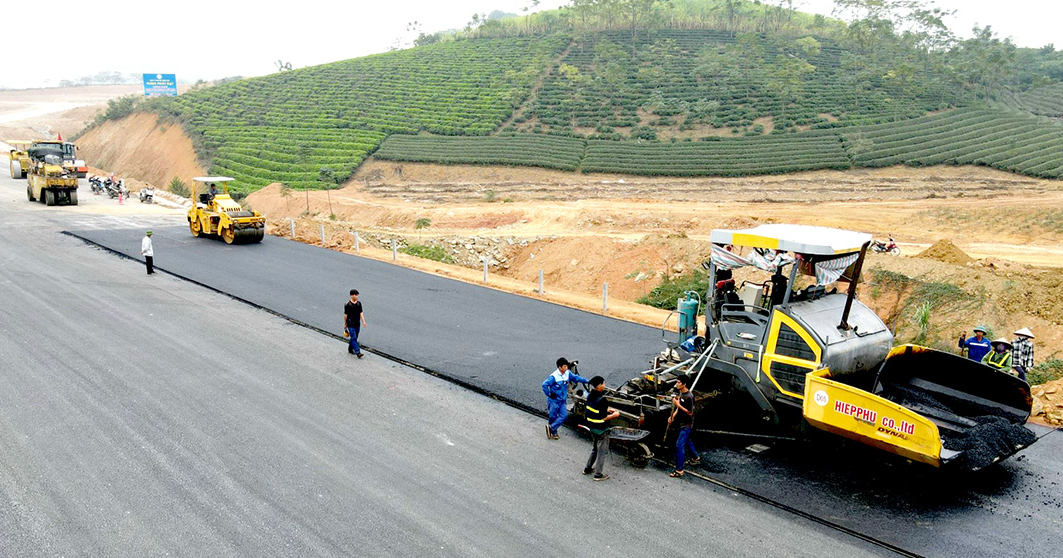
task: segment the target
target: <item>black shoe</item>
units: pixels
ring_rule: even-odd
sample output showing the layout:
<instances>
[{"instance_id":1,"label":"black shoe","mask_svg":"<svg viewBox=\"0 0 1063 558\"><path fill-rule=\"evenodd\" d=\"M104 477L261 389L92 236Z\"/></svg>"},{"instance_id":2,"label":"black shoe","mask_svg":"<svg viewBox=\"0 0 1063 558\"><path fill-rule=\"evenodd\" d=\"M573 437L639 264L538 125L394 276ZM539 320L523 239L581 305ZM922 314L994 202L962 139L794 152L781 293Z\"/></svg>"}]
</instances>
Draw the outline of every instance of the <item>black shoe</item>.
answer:
<instances>
[{"instance_id":1,"label":"black shoe","mask_svg":"<svg viewBox=\"0 0 1063 558\"><path fill-rule=\"evenodd\" d=\"M594 481L603 481L608 479L610 475L602 474L596 474L592 477Z\"/></svg>"},{"instance_id":2,"label":"black shoe","mask_svg":"<svg viewBox=\"0 0 1063 558\"><path fill-rule=\"evenodd\" d=\"M583 475L587 475L593 472L593 469L591 468L585 468L582 473Z\"/></svg>"},{"instance_id":3,"label":"black shoe","mask_svg":"<svg viewBox=\"0 0 1063 558\"><path fill-rule=\"evenodd\" d=\"M355 354L355 351L353 349L349 348L348 349L348 353L351 354Z\"/></svg>"},{"instance_id":4,"label":"black shoe","mask_svg":"<svg viewBox=\"0 0 1063 558\"><path fill-rule=\"evenodd\" d=\"M363 353L359 352L357 353L356 354L357 358L361 359L362 357L363 359Z\"/></svg>"}]
</instances>

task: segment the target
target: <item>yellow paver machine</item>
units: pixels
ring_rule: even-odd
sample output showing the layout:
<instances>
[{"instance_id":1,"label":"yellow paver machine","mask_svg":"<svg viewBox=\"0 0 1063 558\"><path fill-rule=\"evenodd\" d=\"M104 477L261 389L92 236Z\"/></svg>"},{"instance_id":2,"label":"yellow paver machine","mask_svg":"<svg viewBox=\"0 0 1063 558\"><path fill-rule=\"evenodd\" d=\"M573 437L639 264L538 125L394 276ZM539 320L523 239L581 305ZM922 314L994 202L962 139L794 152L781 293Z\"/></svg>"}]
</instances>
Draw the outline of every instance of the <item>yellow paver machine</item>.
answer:
<instances>
[{"instance_id":1,"label":"yellow paver machine","mask_svg":"<svg viewBox=\"0 0 1063 558\"><path fill-rule=\"evenodd\" d=\"M229 184L234 178L220 176L216 177L193 177L192 195L193 205L188 209L187 217L192 235L196 237L203 235L217 235L227 243L252 243L261 241L264 237L265 219L260 213L245 209L229 195Z\"/></svg>"},{"instance_id":2,"label":"yellow paver machine","mask_svg":"<svg viewBox=\"0 0 1063 558\"><path fill-rule=\"evenodd\" d=\"M681 334L654 360L652 368L607 394L609 405L623 411L619 426L661 431L671 410L670 390L680 372L693 377L696 409L745 408L750 412L735 415L731 430L746 430L749 426L796 431L813 427L929 465L977 470L1012 455L1037 440L1026 426L1032 403L1029 385L1019 378L957 355L914 345L893 346L895 337L875 312L857 300L857 287L871 235L821 227L773 224L745 230L716 230L711 233L712 259L704 264L711 283L705 298L705 336L697 336L696 308L679 319ZM574 414L581 415L581 397L577 392ZM680 301L678 313L688 312L690 306Z\"/></svg>"}]
</instances>

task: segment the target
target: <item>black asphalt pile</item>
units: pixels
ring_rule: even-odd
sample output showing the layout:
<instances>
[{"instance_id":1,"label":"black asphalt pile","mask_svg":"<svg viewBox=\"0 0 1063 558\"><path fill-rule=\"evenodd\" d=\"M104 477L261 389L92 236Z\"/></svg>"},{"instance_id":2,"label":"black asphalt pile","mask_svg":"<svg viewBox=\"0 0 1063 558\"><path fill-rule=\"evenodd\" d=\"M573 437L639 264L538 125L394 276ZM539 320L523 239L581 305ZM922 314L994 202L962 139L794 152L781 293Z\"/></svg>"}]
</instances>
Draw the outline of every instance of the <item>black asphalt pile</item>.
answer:
<instances>
[{"instance_id":1,"label":"black asphalt pile","mask_svg":"<svg viewBox=\"0 0 1063 558\"><path fill-rule=\"evenodd\" d=\"M1036 435L1021 424L1014 424L1003 416L1002 410L977 404L973 402L931 393L908 386L891 385L884 389L882 396L894 402L918 411L920 407L934 409L976 422L975 426L959 431L940 429L943 447L950 450L964 452L952 464L962 468L976 470L992 464L996 459L1012 455L1018 446L1025 447L1036 441Z\"/></svg>"},{"instance_id":2,"label":"black asphalt pile","mask_svg":"<svg viewBox=\"0 0 1063 558\"><path fill-rule=\"evenodd\" d=\"M963 452L956 464L964 468L975 470L989 466L998 458L1012 455L1017 448L1027 446L1036 441L1036 434L1021 425L1016 425L999 416L969 417L980 424L961 432L952 432L942 431L943 445L947 449Z\"/></svg>"}]
</instances>

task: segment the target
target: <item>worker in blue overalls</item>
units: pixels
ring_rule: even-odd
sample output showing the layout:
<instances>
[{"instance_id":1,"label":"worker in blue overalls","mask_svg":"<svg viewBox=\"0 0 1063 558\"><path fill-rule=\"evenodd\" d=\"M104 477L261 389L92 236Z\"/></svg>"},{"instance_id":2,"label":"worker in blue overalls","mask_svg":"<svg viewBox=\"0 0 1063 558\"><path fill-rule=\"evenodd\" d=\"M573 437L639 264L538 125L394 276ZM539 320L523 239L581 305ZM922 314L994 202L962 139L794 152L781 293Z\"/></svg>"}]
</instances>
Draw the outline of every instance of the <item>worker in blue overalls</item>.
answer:
<instances>
[{"instance_id":1,"label":"worker in blue overalls","mask_svg":"<svg viewBox=\"0 0 1063 558\"><path fill-rule=\"evenodd\" d=\"M542 385L542 389L547 398L549 418L549 422L546 426L547 438L551 440L559 439L558 430L568 417L567 404L568 388L569 382L577 382L587 385L589 381L574 372L576 362L570 363L566 358L562 357L556 361L557 369L546 378Z\"/></svg>"},{"instance_id":2,"label":"worker in blue overalls","mask_svg":"<svg viewBox=\"0 0 1063 558\"><path fill-rule=\"evenodd\" d=\"M989 339L985 338L986 331L984 327L979 326L972 329L975 335L966 339L966 332L961 333L959 339L958 346L962 352L966 350L967 358L976 362L981 362L983 357L992 349Z\"/></svg>"}]
</instances>

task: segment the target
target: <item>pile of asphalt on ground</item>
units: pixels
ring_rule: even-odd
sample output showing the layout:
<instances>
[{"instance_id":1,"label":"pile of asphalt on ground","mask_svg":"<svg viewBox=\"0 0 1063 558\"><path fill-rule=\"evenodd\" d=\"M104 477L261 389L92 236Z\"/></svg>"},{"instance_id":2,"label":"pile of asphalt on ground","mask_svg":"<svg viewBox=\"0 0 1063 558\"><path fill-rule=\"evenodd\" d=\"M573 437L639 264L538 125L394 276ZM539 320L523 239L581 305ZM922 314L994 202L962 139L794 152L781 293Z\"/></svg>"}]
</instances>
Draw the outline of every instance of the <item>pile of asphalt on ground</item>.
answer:
<instances>
[{"instance_id":1,"label":"pile of asphalt on ground","mask_svg":"<svg viewBox=\"0 0 1063 558\"><path fill-rule=\"evenodd\" d=\"M1015 424L1005 417L1003 411L964 400L930 393L907 386L887 386L881 395L898 404L917 409L922 406L960 416L978 424L960 431L940 430L943 447L950 450L963 452L954 464L964 469L977 470L989 466L998 458L1012 455L1018 447L1025 447L1036 441L1036 435L1021 424Z\"/></svg>"}]
</instances>

